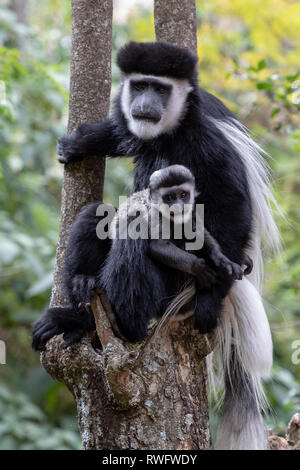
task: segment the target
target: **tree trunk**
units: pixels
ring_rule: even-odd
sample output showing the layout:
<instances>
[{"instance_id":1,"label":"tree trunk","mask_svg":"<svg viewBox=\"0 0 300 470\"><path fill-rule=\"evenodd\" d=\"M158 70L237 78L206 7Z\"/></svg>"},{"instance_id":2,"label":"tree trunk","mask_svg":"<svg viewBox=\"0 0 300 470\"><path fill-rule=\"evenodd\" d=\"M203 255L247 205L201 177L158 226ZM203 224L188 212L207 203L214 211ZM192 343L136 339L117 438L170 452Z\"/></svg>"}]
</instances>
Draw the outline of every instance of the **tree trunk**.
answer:
<instances>
[{"instance_id":1,"label":"tree trunk","mask_svg":"<svg viewBox=\"0 0 300 470\"><path fill-rule=\"evenodd\" d=\"M196 9L195 0L154 0L154 17L156 37L156 40L170 42L190 49L197 53L197 32Z\"/></svg>"},{"instance_id":2,"label":"tree trunk","mask_svg":"<svg viewBox=\"0 0 300 470\"><path fill-rule=\"evenodd\" d=\"M205 449L209 447L210 441L206 387L206 374L205 357L210 351L210 342L193 329L191 319L183 323L176 322L166 326L143 342L135 345L122 341L114 335L107 314L110 308L104 297L95 296L91 301L102 349L97 349L94 335L87 336L80 343L66 349L61 348L62 338L57 337L48 342L46 352L42 354L42 362L47 371L55 378L65 383L73 394L77 403L79 427L84 449L158 449L172 450ZM95 0L88 2L81 0L72 0L72 41L70 107L69 130L74 129L80 122L104 118L108 110L110 79L111 18L112 12L111 1ZM61 286L62 267L68 231L77 213L84 204L100 198L103 180L104 164L92 158L83 162L68 165L65 170L62 203L62 218L55 273L55 282L51 305L63 305L64 301ZM188 8L179 17L177 13L179 1L167 1L169 16L163 3L156 0L155 7L157 38L179 43L196 49L195 17ZM161 24L165 14L169 20L173 13L183 27L176 35L173 28L167 29ZM185 6L194 10L194 1L185 2Z\"/></svg>"},{"instance_id":3,"label":"tree trunk","mask_svg":"<svg viewBox=\"0 0 300 470\"><path fill-rule=\"evenodd\" d=\"M165 328L149 340L136 345L125 343L114 335L106 314L109 307L96 296L91 303L95 314L98 335L102 346L102 351L93 348L93 339L86 337L79 344L67 349L61 349L62 339L51 340L47 345L47 350L43 362L46 369L52 376L65 383L74 395L77 404L79 428L81 433L84 449L101 449L118 450L122 449L157 450L187 450L208 449L210 442L206 390L205 357L210 350L209 345L198 332L192 329L192 320L188 321L184 324L177 322Z\"/></svg>"},{"instance_id":4,"label":"tree trunk","mask_svg":"<svg viewBox=\"0 0 300 470\"><path fill-rule=\"evenodd\" d=\"M75 130L78 125L84 122L100 121L107 117L109 109L111 82L111 55L112 21L112 0L91 0L87 2L83 0L72 0L72 42L68 132ZM61 221L54 276L54 286L52 294L51 305L64 305L65 301L62 290L62 281L63 265L69 230L73 223L76 216L83 206L91 202L99 201L102 197L105 168L105 159L98 156L86 158L82 161L69 164L65 166L61 208Z\"/></svg>"}]
</instances>

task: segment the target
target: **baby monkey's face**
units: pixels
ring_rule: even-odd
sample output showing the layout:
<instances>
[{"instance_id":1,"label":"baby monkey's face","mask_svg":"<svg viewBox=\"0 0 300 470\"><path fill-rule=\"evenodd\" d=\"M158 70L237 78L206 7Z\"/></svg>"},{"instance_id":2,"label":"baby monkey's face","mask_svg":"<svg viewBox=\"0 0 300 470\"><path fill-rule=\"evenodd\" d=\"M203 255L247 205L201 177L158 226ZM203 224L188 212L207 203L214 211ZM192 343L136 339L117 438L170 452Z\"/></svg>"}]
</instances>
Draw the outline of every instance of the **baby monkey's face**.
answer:
<instances>
[{"instance_id":1,"label":"baby monkey's face","mask_svg":"<svg viewBox=\"0 0 300 470\"><path fill-rule=\"evenodd\" d=\"M171 188L167 188L167 192L163 194L162 195L162 202L170 206L176 205L178 205L178 210L183 210L184 206L184 204L186 204L190 203L190 192L189 190L184 188L183 185L179 185L181 186L175 186Z\"/></svg>"},{"instance_id":2,"label":"baby monkey's face","mask_svg":"<svg viewBox=\"0 0 300 470\"><path fill-rule=\"evenodd\" d=\"M159 197L155 197L155 202L159 204L159 209L163 216L169 218L175 223L183 224L190 218L194 202L194 193L193 189L189 183L184 183L177 186L158 188Z\"/></svg>"}]
</instances>

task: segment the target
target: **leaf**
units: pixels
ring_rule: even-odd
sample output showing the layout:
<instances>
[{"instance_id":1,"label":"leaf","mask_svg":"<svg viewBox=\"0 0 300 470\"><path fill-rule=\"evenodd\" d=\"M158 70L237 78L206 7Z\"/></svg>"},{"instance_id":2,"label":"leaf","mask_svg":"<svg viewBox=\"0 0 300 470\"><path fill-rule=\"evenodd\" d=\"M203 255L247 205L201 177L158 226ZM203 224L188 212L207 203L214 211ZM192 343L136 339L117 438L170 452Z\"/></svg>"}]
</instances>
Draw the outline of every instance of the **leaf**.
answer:
<instances>
[{"instance_id":1,"label":"leaf","mask_svg":"<svg viewBox=\"0 0 300 470\"><path fill-rule=\"evenodd\" d=\"M267 82L260 82L256 84L256 88L258 89L265 90L271 90L273 89L273 85L271 83Z\"/></svg>"},{"instance_id":2,"label":"leaf","mask_svg":"<svg viewBox=\"0 0 300 470\"><path fill-rule=\"evenodd\" d=\"M271 114L271 117L273 117L277 115L280 111L280 108L277 108L273 109L273 110Z\"/></svg>"},{"instance_id":3,"label":"leaf","mask_svg":"<svg viewBox=\"0 0 300 470\"><path fill-rule=\"evenodd\" d=\"M265 68L266 67L266 63L264 59L263 59L259 61L257 67L257 71L259 71Z\"/></svg>"},{"instance_id":4,"label":"leaf","mask_svg":"<svg viewBox=\"0 0 300 470\"><path fill-rule=\"evenodd\" d=\"M292 82L293 82L299 77L300 73L300 71L296 72L295 74L291 75L289 75L285 77L287 81Z\"/></svg>"}]
</instances>

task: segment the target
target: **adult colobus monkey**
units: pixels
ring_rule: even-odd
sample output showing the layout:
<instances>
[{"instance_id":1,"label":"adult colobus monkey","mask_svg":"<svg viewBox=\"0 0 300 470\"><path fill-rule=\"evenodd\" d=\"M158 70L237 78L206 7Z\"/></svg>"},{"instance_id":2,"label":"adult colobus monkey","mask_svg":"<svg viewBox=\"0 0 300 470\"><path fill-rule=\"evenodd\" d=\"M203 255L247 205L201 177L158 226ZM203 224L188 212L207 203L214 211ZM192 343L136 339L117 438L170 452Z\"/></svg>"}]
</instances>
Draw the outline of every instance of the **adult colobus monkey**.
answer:
<instances>
[{"instance_id":1,"label":"adult colobus monkey","mask_svg":"<svg viewBox=\"0 0 300 470\"><path fill-rule=\"evenodd\" d=\"M260 298L262 265L261 242L264 241L267 247L276 248L279 242L279 235L271 213L270 204L275 201L269 187L268 169L259 148L251 139L244 128L222 102L199 87L196 69L197 57L188 50L164 43L137 43L131 42L119 51L117 62L123 74L123 81L111 118L100 123L82 124L75 132L60 139L58 149L61 163L68 163L94 154L116 156L134 156L135 163L134 192L145 189L153 172L168 165L181 164L189 168L194 176L197 190L205 207L205 224L207 229L218 242L224 254L240 266L246 252L253 261L254 268L250 276L233 284L231 276L223 276L222 283L215 283L209 291L205 290L198 296L203 316L202 331L208 331L217 324L216 314L223 304L224 309L218 329L224 333L226 347L223 351L226 389L223 420L219 429L217 448L239 449L243 448L258 449L265 447L264 433L257 390L260 375L269 371L272 363L272 345L268 324ZM57 326L57 319L45 316L41 321L47 331L54 331ZM106 243L97 245L99 254L97 260L105 258L109 248ZM145 296L145 303L142 310L147 310L149 298ZM88 283L96 275L92 267ZM86 227L86 239L92 238ZM83 321L80 328L86 328Z\"/></svg>"}]
</instances>

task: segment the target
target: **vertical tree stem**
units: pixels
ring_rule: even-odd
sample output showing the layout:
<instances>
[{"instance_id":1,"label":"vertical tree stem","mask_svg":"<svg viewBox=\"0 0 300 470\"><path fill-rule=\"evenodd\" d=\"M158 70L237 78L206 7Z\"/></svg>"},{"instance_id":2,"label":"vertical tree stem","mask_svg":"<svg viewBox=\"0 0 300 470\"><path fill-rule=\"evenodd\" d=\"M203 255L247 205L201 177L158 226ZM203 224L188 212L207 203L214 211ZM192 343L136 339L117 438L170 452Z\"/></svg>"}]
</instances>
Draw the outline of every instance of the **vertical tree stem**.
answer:
<instances>
[{"instance_id":1,"label":"vertical tree stem","mask_svg":"<svg viewBox=\"0 0 300 470\"><path fill-rule=\"evenodd\" d=\"M103 119L108 115L111 84L111 49L112 27L112 0L72 0L72 39L69 112L68 132L73 131L81 122L98 121ZM60 232L56 258L56 264L54 274L54 285L52 294L51 305L61 306L65 304L62 288L63 265L69 230L76 216L82 207L88 203L100 200L102 196L105 168L105 158L89 157L80 162L72 163L65 166L62 192Z\"/></svg>"},{"instance_id":2,"label":"vertical tree stem","mask_svg":"<svg viewBox=\"0 0 300 470\"><path fill-rule=\"evenodd\" d=\"M156 38L157 40L169 42L190 49L196 53L197 51L197 32L196 9L195 0L154 0L154 15Z\"/></svg>"}]
</instances>

